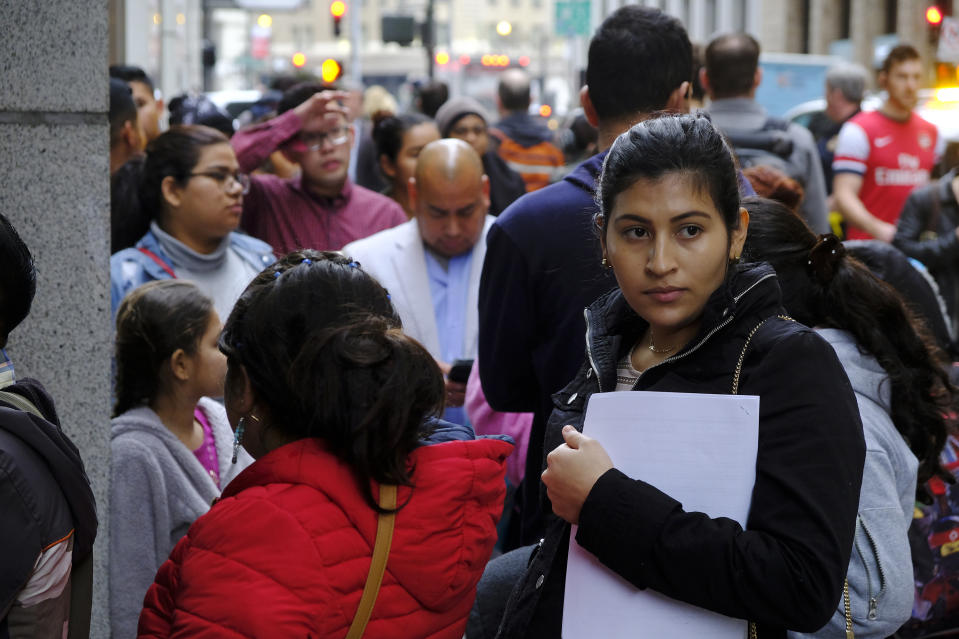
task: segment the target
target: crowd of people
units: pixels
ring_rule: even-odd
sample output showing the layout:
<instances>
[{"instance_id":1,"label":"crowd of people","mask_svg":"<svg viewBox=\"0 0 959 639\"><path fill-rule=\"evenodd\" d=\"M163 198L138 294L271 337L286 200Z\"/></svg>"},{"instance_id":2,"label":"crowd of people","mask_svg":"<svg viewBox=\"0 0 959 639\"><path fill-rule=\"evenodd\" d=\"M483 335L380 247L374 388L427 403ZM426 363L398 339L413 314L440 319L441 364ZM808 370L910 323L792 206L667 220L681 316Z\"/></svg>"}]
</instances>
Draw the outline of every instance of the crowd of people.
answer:
<instances>
[{"instance_id":1,"label":"crowd of people","mask_svg":"<svg viewBox=\"0 0 959 639\"><path fill-rule=\"evenodd\" d=\"M658 9L628 4L606 17L590 42L579 116L557 135L530 114L531 78L518 68L500 74L496 117L472 95L451 96L441 83L423 86L413 112L400 112L387 93L359 103L356 88L309 81L285 85L268 110L240 128L202 96L177 96L165 132L159 117L165 106L144 71L124 65L110 68L111 305L115 328L109 507L109 615L112 637L246 636L514 638L563 636L571 544L596 557L599 574L737 620L748 637L931 637L959 631L959 516L956 360L959 322L959 178L945 160L937 129L915 113L922 61L907 43L892 48L877 77L887 97L878 111L859 110L868 74L851 64L826 75L827 109L807 128L772 117L757 101L759 44L747 34L724 34L695 49L681 23ZM0 538L0 638L82 636L89 630L96 506L82 463L40 382L15 379L12 363L0 349ZM759 397L755 477L744 522L687 509L680 497L616 467L609 443L591 433L588 407L593 394L651 392L680 403L686 393ZM28 247L0 214L0 347L27 316L38 281ZM636 441L672 426L635 414Z\"/></svg>"}]
</instances>

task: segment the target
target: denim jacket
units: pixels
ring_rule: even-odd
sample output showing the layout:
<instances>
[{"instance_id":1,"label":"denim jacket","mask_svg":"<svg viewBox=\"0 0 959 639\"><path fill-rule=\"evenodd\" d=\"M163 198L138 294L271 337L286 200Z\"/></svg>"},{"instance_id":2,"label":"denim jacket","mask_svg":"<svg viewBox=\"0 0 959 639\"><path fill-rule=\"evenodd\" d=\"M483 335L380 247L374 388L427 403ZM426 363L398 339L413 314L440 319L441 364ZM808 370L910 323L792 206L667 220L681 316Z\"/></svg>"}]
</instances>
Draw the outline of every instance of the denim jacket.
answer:
<instances>
[{"instance_id":1,"label":"denim jacket","mask_svg":"<svg viewBox=\"0 0 959 639\"><path fill-rule=\"evenodd\" d=\"M151 231L147 231L134 248L123 249L112 256L110 262L111 290L111 308L114 315L121 301L130 291L147 282L174 277L174 269L171 259L163 250L158 240ZM258 271L273 263L275 258L271 247L263 241L238 233L230 233L231 248ZM162 264L153 258L150 254L161 260Z\"/></svg>"}]
</instances>

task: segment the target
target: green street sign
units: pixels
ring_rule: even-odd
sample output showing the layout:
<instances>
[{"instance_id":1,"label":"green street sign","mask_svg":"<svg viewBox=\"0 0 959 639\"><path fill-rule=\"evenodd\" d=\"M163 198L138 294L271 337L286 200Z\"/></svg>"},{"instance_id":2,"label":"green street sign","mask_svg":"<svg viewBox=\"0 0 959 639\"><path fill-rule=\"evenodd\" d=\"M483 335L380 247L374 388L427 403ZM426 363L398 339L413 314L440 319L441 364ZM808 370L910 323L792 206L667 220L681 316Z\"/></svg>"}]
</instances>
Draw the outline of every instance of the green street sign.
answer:
<instances>
[{"instance_id":1,"label":"green street sign","mask_svg":"<svg viewBox=\"0 0 959 639\"><path fill-rule=\"evenodd\" d=\"M591 34L590 23L590 0L556 0L555 5L555 31L557 36L582 36L587 37Z\"/></svg>"}]
</instances>

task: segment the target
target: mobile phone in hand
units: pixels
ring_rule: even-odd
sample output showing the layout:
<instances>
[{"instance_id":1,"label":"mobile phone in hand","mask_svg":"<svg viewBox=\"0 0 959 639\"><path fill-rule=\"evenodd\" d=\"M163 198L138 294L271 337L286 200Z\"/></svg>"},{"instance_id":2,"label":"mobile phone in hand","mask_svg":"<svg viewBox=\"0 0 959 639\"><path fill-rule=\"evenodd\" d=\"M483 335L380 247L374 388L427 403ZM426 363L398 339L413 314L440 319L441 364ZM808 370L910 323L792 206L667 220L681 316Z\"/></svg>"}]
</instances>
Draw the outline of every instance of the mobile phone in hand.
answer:
<instances>
[{"instance_id":1,"label":"mobile phone in hand","mask_svg":"<svg viewBox=\"0 0 959 639\"><path fill-rule=\"evenodd\" d=\"M450 371L447 377L451 381L465 384L467 381L473 365L474 359L457 359L452 363Z\"/></svg>"}]
</instances>

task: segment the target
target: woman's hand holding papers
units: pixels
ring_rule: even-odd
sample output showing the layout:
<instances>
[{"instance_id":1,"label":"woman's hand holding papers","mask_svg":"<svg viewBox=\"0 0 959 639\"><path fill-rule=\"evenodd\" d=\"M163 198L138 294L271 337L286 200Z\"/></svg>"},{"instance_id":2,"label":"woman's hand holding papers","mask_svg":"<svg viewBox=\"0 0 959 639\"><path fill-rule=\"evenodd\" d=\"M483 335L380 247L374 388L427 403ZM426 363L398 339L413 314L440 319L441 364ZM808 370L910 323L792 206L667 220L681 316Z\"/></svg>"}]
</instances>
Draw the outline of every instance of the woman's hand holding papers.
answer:
<instances>
[{"instance_id":1,"label":"woman's hand holding papers","mask_svg":"<svg viewBox=\"0 0 959 639\"><path fill-rule=\"evenodd\" d=\"M611 459L598 441L584 435L571 426L565 426L562 431L565 442L547 455L547 468L542 474L542 480L546 486L548 496L551 501L554 513L572 524L577 524L581 509L591 489L598 479L613 466Z\"/></svg>"}]
</instances>

